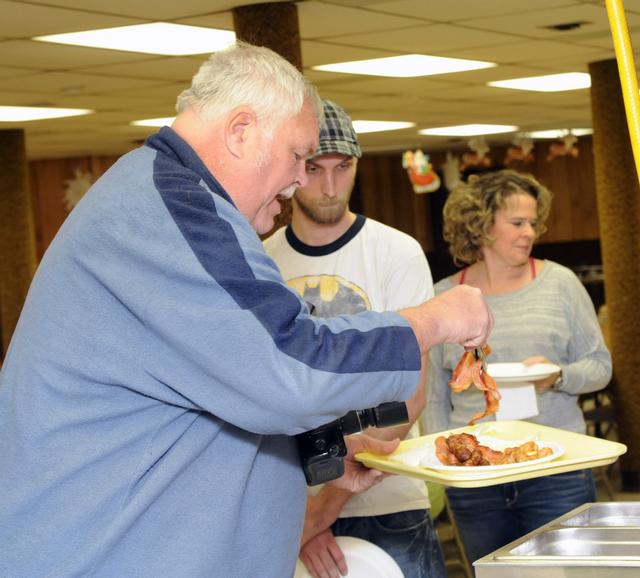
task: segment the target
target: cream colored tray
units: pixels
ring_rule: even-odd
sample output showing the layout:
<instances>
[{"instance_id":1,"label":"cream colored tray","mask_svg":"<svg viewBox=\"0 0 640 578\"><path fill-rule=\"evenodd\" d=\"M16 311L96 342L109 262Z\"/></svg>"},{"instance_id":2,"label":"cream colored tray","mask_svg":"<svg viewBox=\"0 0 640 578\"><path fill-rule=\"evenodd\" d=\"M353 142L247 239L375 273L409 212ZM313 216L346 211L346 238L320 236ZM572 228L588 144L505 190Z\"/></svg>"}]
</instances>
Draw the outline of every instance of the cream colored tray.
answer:
<instances>
[{"instance_id":1,"label":"cream colored tray","mask_svg":"<svg viewBox=\"0 0 640 578\"><path fill-rule=\"evenodd\" d=\"M368 467L391 473L417 478L449 486L466 488L489 486L514 481L562 473L585 468L599 467L610 464L627 451L627 447L623 444L524 421L513 420L492 422L450 430L401 442L397 450L388 456L383 456L366 452L359 453L355 457ZM390 457L429 444L433 444L437 437L462 432L480 434L506 440L521 440L532 439L542 442L551 442L562 445L565 452L554 460L541 463L531 464L524 462L507 469L464 467L444 471L420 466L410 466L392 459Z\"/></svg>"}]
</instances>

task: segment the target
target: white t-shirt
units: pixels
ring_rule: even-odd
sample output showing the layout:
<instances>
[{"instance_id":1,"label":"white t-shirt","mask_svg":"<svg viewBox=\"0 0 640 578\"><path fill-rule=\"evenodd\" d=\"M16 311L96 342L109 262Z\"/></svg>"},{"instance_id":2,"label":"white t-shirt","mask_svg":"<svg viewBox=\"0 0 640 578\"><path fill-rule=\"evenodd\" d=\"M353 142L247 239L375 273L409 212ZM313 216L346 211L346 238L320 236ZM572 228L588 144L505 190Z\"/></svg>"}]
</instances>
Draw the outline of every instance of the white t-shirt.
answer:
<instances>
[{"instance_id":1,"label":"white t-shirt","mask_svg":"<svg viewBox=\"0 0 640 578\"><path fill-rule=\"evenodd\" d=\"M290 227L280 229L264 242L266 252L278 265L287 284L298 291L308 303L314 306L314 314L321 317L330 317L342 314L354 314L365 310L392 311L417 305L434 296L432 277L424 252L418 242L408 235L381 223L358 215L350 228L338 239L329 245L311 246L302 243L293 233ZM340 517L373 516L411 510L430 508L426 484L422 481L402 476L391 476L366 492L352 497L342 509ZM406 438L419 436L417 421Z\"/></svg>"}]
</instances>

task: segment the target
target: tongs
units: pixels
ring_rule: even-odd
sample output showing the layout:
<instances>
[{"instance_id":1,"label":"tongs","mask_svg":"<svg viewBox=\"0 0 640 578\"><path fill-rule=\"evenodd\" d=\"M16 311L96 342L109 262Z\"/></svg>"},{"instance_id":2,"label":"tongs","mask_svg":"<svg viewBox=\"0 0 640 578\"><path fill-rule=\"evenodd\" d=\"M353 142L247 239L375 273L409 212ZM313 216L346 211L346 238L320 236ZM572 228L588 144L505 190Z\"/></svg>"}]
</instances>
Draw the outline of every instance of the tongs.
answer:
<instances>
[{"instance_id":1,"label":"tongs","mask_svg":"<svg viewBox=\"0 0 640 578\"><path fill-rule=\"evenodd\" d=\"M487 371L487 365L488 363L486 355L483 348L481 347L476 347L478 348L474 348L473 353L476 360L480 359L481 361L482 370L485 374Z\"/></svg>"}]
</instances>

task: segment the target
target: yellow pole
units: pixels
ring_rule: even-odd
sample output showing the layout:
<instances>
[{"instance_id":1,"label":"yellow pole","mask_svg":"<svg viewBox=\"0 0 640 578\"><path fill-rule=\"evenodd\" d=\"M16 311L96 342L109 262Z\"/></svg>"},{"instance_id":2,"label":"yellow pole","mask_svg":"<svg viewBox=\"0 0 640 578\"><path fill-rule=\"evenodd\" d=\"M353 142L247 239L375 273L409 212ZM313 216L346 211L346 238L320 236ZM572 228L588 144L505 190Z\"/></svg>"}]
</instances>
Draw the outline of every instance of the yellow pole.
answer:
<instances>
[{"instance_id":1,"label":"yellow pole","mask_svg":"<svg viewBox=\"0 0 640 578\"><path fill-rule=\"evenodd\" d=\"M622 0L606 0L607 11L615 49L627 120L637 175L640 180L640 99L633 55Z\"/></svg>"}]
</instances>

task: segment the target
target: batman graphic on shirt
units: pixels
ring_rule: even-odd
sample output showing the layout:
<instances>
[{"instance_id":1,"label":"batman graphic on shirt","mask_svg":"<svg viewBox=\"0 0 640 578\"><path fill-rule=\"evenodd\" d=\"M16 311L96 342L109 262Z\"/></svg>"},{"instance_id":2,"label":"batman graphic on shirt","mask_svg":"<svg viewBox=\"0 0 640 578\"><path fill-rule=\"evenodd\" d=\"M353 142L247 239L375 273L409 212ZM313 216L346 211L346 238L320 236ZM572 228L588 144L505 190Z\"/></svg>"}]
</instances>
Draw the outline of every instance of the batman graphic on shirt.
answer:
<instances>
[{"instance_id":1,"label":"batman graphic on shirt","mask_svg":"<svg viewBox=\"0 0 640 578\"><path fill-rule=\"evenodd\" d=\"M299 293L307 303L313 304L313 312L315 316L326 318L346 314L355 314L372 309L368 296L360 287L338 275L307 275L287 280L288 285Z\"/></svg>"}]
</instances>

